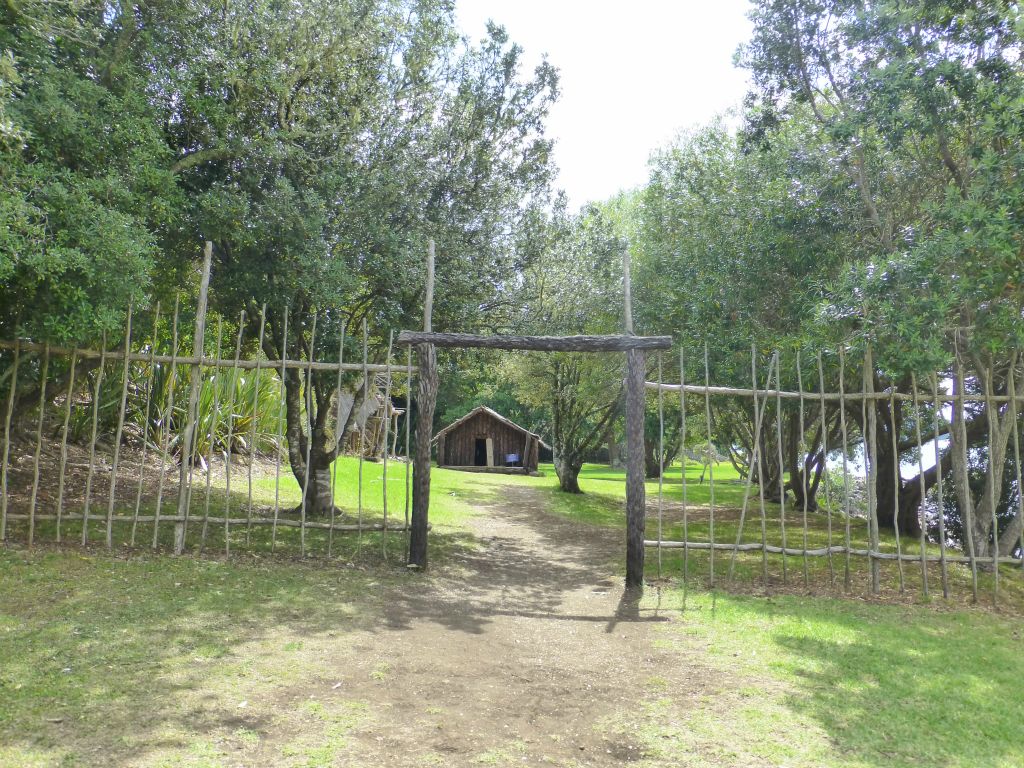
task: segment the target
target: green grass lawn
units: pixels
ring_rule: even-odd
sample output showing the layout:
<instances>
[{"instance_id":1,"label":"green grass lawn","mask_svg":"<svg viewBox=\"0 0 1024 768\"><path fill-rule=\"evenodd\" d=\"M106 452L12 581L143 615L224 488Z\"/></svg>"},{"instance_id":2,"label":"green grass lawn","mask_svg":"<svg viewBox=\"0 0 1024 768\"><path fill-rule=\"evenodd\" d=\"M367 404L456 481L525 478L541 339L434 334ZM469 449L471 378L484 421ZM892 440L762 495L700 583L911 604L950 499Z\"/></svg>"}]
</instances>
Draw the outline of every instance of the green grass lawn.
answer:
<instances>
[{"instance_id":1,"label":"green grass lawn","mask_svg":"<svg viewBox=\"0 0 1024 768\"><path fill-rule=\"evenodd\" d=\"M389 534L386 561L381 533L336 534L330 561L324 531L308 531L307 547L317 558L297 562L297 531L283 529L279 546L285 555L269 559L266 529L255 527L247 550L244 529L231 532L238 557L176 557L140 550L9 548L0 551L0 766L89 766L121 754L132 765L217 767L244 763L261 726L243 717L242 702L266 711L273 691L318 684L319 661L381 618L388 589L413 589L431 574L409 574L402 566L405 534ZM641 700L598 727L644 744L646 766L772 766L844 768L932 765L953 768L1024 766L1024 700L1019 691L1024 665L1020 578L1016 571L1002 573L1000 610L969 606L969 570L951 566L952 601L941 601L937 568L931 572L933 601L923 605L913 564L905 564L906 595L899 595L896 566L883 564L886 590L880 600L869 598L867 568L857 559L851 564L852 600L843 592L843 561L834 558L835 588L826 558L811 559L805 589L801 558L788 558L788 585L782 585L781 557L768 562L773 595L743 594L762 591L760 555L739 557L732 591L728 587L728 557L719 553L715 567L719 589L708 590L710 558L691 552L684 585L681 552L662 552L662 576L644 595L643 613L669 612L674 621L655 625L654 639L698 685L671 685L658 676L646 682ZM534 487L539 508L587 526L622 527L624 473L591 465L581 475L582 496L560 493L550 466L541 478L433 471L431 559L440 568L457 549L477 546L466 522L511 486ZM329 711L318 701L273 710L274 730L294 735L276 746L282 765L342 765L347 731L374 716L371 702L339 699ZM688 466L689 538L707 541L709 486L696 484L699 467ZM363 514L374 521L383 517L381 464L363 463ZM337 463L338 502L356 518L358 462L347 458ZM729 467L716 472L716 507L736 510L744 490ZM404 520L404 464L388 466L389 517ZM273 505L274 478L257 477L252 494L259 505ZM724 513L716 523L716 540L734 540L738 524ZM827 540L827 519L812 514L808 534L812 542ZM760 540L759 511L753 506L744 539ZM281 504L298 503L297 485L284 477ZM777 506L769 506L769 540L780 541ZM791 510L789 541L802 536L800 514ZM666 500L678 508L681 483L666 483ZM682 534L677 514L665 526L666 538ZM648 576L658 576L657 550L648 550ZM245 486L233 491L232 507L248 501ZM236 726L224 726L223 710L240 712ZM208 546L215 555L224 542L211 530ZM862 523L850 533L856 545L865 539ZM845 521L832 521L837 543ZM652 500L658 483L647 485Z\"/></svg>"}]
</instances>

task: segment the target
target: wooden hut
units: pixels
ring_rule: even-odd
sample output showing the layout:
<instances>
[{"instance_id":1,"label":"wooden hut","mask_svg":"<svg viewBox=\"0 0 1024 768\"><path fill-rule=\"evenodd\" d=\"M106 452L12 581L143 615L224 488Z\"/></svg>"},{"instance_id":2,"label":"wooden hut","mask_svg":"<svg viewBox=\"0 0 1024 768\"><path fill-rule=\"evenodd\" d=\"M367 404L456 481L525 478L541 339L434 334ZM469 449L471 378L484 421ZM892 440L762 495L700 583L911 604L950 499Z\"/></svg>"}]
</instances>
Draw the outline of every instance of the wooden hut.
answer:
<instances>
[{"instance_id":1,"label":"wooden hut","mask_svg":"<svg viewBox=\"0 0 1024 768\"><path fill-rule=\"evenodd\" d=\"M520 426L486 406L480 406L438 432L434 439L437 445L438 466L471 471L507 473L536 473L540 450L547 447L536 434Z\"/></svg>"}]
</instances>

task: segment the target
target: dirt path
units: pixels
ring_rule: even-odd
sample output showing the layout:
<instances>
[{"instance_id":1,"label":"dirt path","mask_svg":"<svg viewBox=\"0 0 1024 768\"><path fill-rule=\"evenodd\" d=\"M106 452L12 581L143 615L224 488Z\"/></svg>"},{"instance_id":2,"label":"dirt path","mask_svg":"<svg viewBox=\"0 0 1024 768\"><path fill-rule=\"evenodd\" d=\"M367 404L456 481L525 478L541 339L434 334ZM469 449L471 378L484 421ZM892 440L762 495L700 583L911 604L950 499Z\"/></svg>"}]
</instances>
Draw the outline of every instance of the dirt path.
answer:
<instances>
[{"instance_id":1,"label":"dirt path","mask_svg":"<svg viewBox=\"0 0 1024 768\"><path fill-rule=\"evenodd\" d=\"M394 595L385 612L385 622L344 684L348 694L372 702L372 706L388 712L389 728L369 727L354 734L348 752L357 764L386 765L402 755L402 764L482 765L493 764L617 765L641 759L642 746L616 735L616 723L634 711L648 681L679 664L653 648L653 623L668 620L623 599L622 582L612 564L621 545L617 532L578 526L537 509L538 495L530 489L509 488L501 504L488 507L472 524L483 548L460 556L419 592Z\"/></svg>"}]
</instances>

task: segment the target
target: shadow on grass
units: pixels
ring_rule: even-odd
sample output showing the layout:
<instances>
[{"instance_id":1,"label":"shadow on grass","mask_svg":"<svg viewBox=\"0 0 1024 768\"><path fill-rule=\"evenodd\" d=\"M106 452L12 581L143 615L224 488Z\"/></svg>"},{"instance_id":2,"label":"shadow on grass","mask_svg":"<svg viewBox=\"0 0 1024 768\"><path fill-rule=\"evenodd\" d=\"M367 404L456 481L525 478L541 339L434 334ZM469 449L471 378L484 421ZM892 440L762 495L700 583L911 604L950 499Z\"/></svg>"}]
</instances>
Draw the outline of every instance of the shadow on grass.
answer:
<instances>
[{"instance_id":1,"label":"shadow on grass","mask_svg":"<svg viewBox=\"0 0 1024 768\"><path fill-rule=\"evenodd\" d=\"M823 727L844 762L882 767L927 765L986 766L1021 765L1024 758L1024 701L1019 694L1024 650L1019 629L1006 619L982 613L940 613L923 608L867 607L816 599L782 598L771 602L741 597L736 619L742 623L742 632L762 634L763 657L770 659L769 674L787 680L793 690L785 698L786 707ZM744 643L734 634L729 647Z\"/></svg>"}]
</instances>

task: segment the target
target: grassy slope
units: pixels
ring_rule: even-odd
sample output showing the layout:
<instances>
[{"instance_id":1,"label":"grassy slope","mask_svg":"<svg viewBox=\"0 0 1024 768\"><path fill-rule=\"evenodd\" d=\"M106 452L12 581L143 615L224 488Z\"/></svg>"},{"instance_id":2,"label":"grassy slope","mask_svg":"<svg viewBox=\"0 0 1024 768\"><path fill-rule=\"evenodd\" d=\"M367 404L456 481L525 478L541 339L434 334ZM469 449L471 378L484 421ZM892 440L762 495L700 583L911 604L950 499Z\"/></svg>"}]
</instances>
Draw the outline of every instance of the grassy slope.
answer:
<instances>
[{"instance_id":1,"label":"grassy slope","mask_svg":"<svg viewBox=\"0 0 1024 768\"><path fill-rule=\"evenodd\" d=\"M381 613L376 586L416 579L400 567L403 534L391 534L389 565L381 564L379 534L335 538L336 565L247 556L228 561L38 549L0 551L0 766L89 765L110 754L134 755L138 765L225 766L225 749L243 762L258 741L241 714L236 728L227 730L211 713L247 702L296 738L274 747L283 765L328 765L343 753L346 731L368 717L366 702L335 700L282 708L262 700L281 687L305 685L318 674L317 659ZM1024 657L1019 621L980 610L945 610L905 603L890 605L791 594L768 598L707 592L700 583L709 563L693 555L689 592L676 579L648 592L646 608L685 609L679 620L663 626L657 641L684 654L685 662L710 680L698 695L653 678L637 718L601 725L644 740L648 765L935 766L1014 766L1024 764L1024 705L1018 691ZM622 525L622 473L588 466L582 480L585 496L569 496L555 491L553 476L529 478L434 472L432 558L440 564L455 547L474 546L464 524L476 499L497 497L509 483L536 487L546 507L586 525ZM364 463L365 515L379 516L381 466ZM358 461L339 462L339 503L354 508ZM389 466L390 513L403 515L404 465ZM273 503L273 480L259 479L253 491L258 501ZM716 484L716 501L742 500L742 488ZM687 490L690 503L706 504L708 489L693 482ZM811 580L829 576L824 558L812 563ZM1002 586L1007 603L1020 580L1007 573ZM326 552L325 536L310 532L310 550ZM760 559L745 564L752 585L759 579ZM707 536L707 521L692 522L691 537ZM791 560L791 579L801 580L800 563ZM294 487L285 481L284 499L296 499ZM964 568L957 570L955 586L965 588ZM678 484L667 489L669 500L681 496ZM894 566L885 571L889 585L896 583ZM855 570L856 584L865 584L866 573ZM775 560L770 569L777 580L782 565ZM811 518L818 536L822 520ZM730 533L724 522L715 534Z\"/></svg>"}]
</instances>

